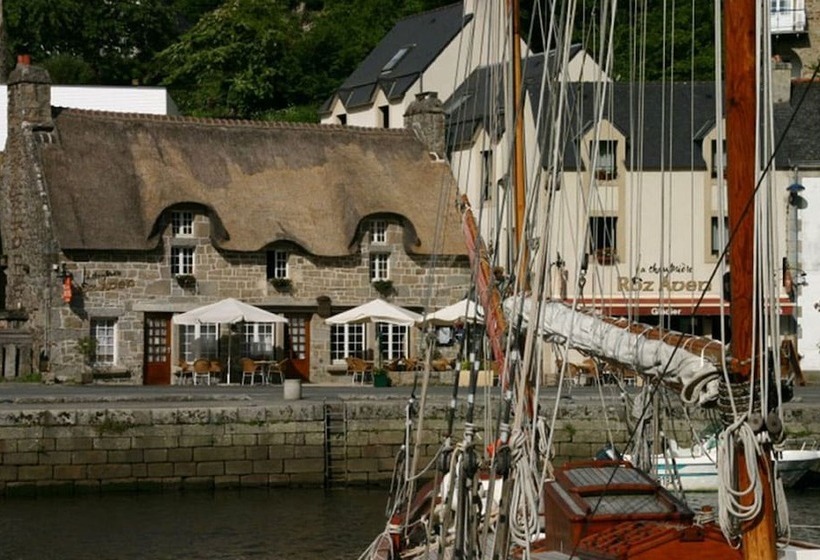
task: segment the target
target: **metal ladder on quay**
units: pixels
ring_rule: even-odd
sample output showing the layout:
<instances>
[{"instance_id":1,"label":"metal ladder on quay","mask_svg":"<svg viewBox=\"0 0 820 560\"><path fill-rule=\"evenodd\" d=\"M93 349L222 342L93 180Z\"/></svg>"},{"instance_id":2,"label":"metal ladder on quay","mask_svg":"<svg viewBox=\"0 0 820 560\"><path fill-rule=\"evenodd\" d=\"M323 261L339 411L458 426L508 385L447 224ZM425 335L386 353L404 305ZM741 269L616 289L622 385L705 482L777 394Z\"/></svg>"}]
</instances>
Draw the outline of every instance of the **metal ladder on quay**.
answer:
<instances>
[{"instance_id":1,"label":"metal ladder on quay","mask_svg":"<svg viewBox=\"0 0 820 560\"><path fill-rule=\"evenodd\" d=\"M345 485L348 480L347 442L347 406L342 400L324 400L325 464L325 487Z\"/></svg>"}]
</instances>

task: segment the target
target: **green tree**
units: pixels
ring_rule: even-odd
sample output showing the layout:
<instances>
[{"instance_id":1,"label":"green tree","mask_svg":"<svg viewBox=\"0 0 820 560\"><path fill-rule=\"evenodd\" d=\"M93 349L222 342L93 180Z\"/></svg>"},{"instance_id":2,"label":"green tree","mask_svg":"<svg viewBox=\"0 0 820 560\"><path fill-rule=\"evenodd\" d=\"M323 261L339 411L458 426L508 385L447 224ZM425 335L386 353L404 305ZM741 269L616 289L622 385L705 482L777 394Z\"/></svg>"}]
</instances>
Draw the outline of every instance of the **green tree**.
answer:
<instances>
[{"instance_id":1,"label":"green tree","mask_svg":"<svg viewBox=\"0 0 820 560\"><path fill-rule=\"evenodd\" d=\"M297 75L296 44L300 34L300 23L296 14L282 3L268 0L228 0L221 7L207 14L176 43L158 55L157 60L161 83L168 86L182 110L192 115L252 118L267 110L287 106L289 95L293 87L290 81Z\"/></svg>"},{"instance_id":2,"label":"green tree","mask_svg":"<svg viewBox=\"0 0 820 560\"><path fill-rule=\"evenodd\" d=\"M148 65L158 51L170 44L176 35L176 17L171 5L165 0L113 0L99 1L77 0L4 0L4 12L10 53L15 54L29 53L37 63L49 65L58 75L63 64L69 66L63 73L76 78L103 84L126 84L135 81L144 81ZM14 61L5 60L7 66Z\"/></svg>"},{"instance_id":3,"label":"green tree","mask_svg":"<svg viewBox=\"0 0 820 560\"><path fill-rule=\"evenodd\" d=\"M4 0L0 4L6 19L7 38L3 45L9 54L1 52L3 67L7 69L14 65L13 54L30 54L37 63L46 66L56 83L128 84L135 81L146 82L150 65L157 53L166 48L203 15L220 5L222 0Z\"/></svg>"}]
</instances>

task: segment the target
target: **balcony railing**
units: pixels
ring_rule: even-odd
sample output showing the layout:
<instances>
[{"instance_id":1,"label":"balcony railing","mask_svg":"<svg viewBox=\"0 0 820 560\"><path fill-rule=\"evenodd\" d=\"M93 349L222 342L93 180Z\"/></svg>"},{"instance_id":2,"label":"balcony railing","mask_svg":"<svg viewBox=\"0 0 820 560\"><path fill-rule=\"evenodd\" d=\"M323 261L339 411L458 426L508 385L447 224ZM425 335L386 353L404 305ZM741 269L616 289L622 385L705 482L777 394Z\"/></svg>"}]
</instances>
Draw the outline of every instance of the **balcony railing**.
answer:
<instances>
[{"instance_id":1,"label":"balcony railing","mask_svg":"<svg viewBox=\"0 0 820 560\"><path fill-rule=\"evenodd\" d=\"M807 20L804 0L794 0L786 7L772 8L771 15L771 33L774 35L802 33L807 31Z\"/></svg>"}]
</instances>

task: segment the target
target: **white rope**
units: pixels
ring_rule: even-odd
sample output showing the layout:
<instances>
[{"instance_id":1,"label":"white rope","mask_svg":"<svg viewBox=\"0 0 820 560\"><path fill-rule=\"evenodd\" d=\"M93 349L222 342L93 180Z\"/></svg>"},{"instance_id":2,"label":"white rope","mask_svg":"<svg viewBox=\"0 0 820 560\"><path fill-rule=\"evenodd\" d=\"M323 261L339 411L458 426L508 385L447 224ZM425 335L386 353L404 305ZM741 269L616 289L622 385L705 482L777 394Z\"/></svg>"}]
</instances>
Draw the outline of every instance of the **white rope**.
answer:
<instances>
[{"instance_id":1,"label":"white rope","mask_svg":"<svg viewBox=\"0 0 820 560\"><path fill-rule=\"evenodd\" d=\"M721 529L725 537L731 542L739 536L740 524L753 519L760 513L763 502L763 488L757 467L758 457L762 451L745 415L722 431L718 438L717 455L719 520ZM739 445L743 447L746 474L750 484L745 488L735 489L734 473L737 469L735 451ZM750 495L754 497L749 505L741 504Z\"/></svg>"},{"instance_id":2,"label":"white rope","mask_svg":"<svg viewBox=\"0 0 820 560\"><path fill-rule=\"evenodd\" d=\"M538 533L539 523L539 516L538 471L533 469L527 456L528 448L526 444L527 438L523 431L514 432L510 442L512 479L516 482L512 487L510 497L510 514L509 518L510 534L512 542L523 547L528 547L532 537Z\"/></svg>"}]
</instances>

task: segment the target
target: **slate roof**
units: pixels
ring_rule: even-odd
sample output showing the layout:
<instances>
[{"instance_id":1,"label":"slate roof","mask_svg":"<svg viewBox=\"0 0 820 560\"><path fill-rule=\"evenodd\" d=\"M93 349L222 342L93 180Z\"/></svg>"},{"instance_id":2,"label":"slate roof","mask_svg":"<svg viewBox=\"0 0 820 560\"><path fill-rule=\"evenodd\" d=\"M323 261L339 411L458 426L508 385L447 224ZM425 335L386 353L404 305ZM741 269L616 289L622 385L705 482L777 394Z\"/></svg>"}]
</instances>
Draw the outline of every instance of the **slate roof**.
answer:
<instances>
[{"instance_id":1,"label":"slate roof","mask_svg":"<svg viewBox=\"0 0 820 560\"><path fill-rule=\"evenodd\" d=\"M791 168L796 167L820 169L820 141L818 141L818 132L820 132L820 82L805 82L794 82L789 103L775 104L775 121L777 130L783 130L789 125L788 132L778 153L776 160L779 168ZM795 111L794 119L790 118Z\"/></svg>"},{"instance_id":2,"label":"slate roof","mask_svg":"<svg viewBox=\"0 0 820 560\"><path fill-rule=\"evenodd\" d=\"M380 87L390 101L400 99L468 22L472 19L472 15L463 17L463 2L458 3L407 17L401 20L392 28L334 94L319 109L321 115L330 111L333 102L338 97L348 110L369 104ZM406 48L405 52L387 72L385 68L398 53Z\"/></svg>"},{"instance_id":3,"label":"slate roof","mask_svg":"<svg viewBox=\"0 0 820 560\"><path fill-rule=\"evenodd\" d=\"M602 89L597 83L575 83L570 89L569 109L565 122L569 131L564 153L564 165L566 169L581 169L581 161L576 147L578 138L587 133L596 121L597 99L603 94L607 100L603 110L603 117L611 122L627 139L626 166L649 170L702 170L707 167L702 154L701 134L714 123L715 99L714 82L645 83L639 92L637 84L618 82L609 83ZM642 127L637 122L642 111Z\"/></svg>"},{"instance_id":4,"label":"slate roof","mask_svg":"<svg viewBox=\"0 0 820 560\"><path fill-rule=\"evenodd\" d=\"M565 169L579 169L580 159L573 141L587 132L596 120L596 98L604 94L609 100L604 109L604 115L629 140L628 149L635 151L641 136L643 140L642 169L675 169L706 168L698 145L694 141L695 133L710 120L714 122L714 85L710 83L678 83L664 86L659 83L646 83L643 95L644 121L642 136L632 125L638 113L639 97L630 83L609 83L604 87L594 82L569 83L566 107L562 114L567 132L563 164ZM483 67L475 71L465 83L444 105L448 118L448 145L450 149L471 142L480 126L486 128L492 116L486 113L489 68ZM532 106L537 109L541 88L540 83L545 59L543 55L536 55L526 60L524 84ZM554 125L547 109L542 112L542 138L549 138ZM495 95L500 114L505 110L503 97L500 91ZM455 105L460 96L466 95L470 100L459 107ZM542 150L543 165L547 165L550 150ZM544 106L548 107L552 93L546 88ZM627 166L631 163L627 154ZM670 125L673 136L669 137Z\"/></svg>"},{"instance_id":5,"label":"slate roof","mask_svg":"<svg viewBox=\"0 0 820 560\"><path fill-rule=\"evenodd\" d=\"M410 131L320 125L218 120L100 112L54 108L55 142L39 142L36 147L53 216L56 237L62 249L107 250L150 250L158 246L163 218L174 205L197 204L207 209L215 226L213 240L216 247L236 251L259 251L277 241L290 241L314 255L339 256L355 253L361 219L373 215L394 215L405 219L405 246L410 254L465 255L466 251L455 204L439 209L439 200L456 200L456 186L447 164L431 161L427 150ZM443 218L443 239L433 239L440 214Z\"/></svg>"},{"instance_id":6,"label":"slate roof","mask_svg":"<svg viewBox=\"0 0 820 560\"><path fill-rule=\"evenodd\" d=\"M500 79L502 69L500 65L488 65L480 67L473 71L444 104L444 109L448 117L448 146L452 147L471 142L477 130L481 127L487 130L492 119L498 119L496 129L500 136L503 132L504 98L503 85ZM547 57L542 53L529 56L522 61L522 71L525 85L533 96L537 96L544 69L546 59L553 69L556 63L555 52L551 51ZM570 60L583 50L579 44L571 48L569 55ZM490 93L491 83L495 84L494 98Z\"/></svg>"},{"instance_id":7,"label":"slate roof","mask_svg":"<svg viewBox=\"0 0 820 560\"><path fill-rule=\"evenodd\" d=\"M578 82L569 85L567 107L564 113L564 122L568 131L563 164L565 169L580 169L580 159L573 141L587 132L596 120L596 97L604 94L608 100L604 108L604 115L628 139L627 167L634 164L646 170L705 169L706 164L702 156L702 140L715 127L715 87L713 82L645 83L641 93L637 84L614 82L603 88L592 82ZM804 103L789 128L776 159L777 168L784 169L795 165L820 167L820 144L816 140L820 124L820 84L796 83L793 88L789 103L774 104L775 126L779 136L786 128L791 114L796 109L804 91L808 92ZM499 118L499 134L503 133L504 99L499 85L495 93L496 115L490 114L490 75L494 68L482 67L475 70L443 105L447 116L447 144L449 150L471 143L479 127L488 130L492 118ZM526 60L524 70L525 87L533 106L537 107L544 61L543 55L535 55ZM548 138L554 125L546 110L543 114L542 138ZM642 107L643 125L640 131L633 126ZM542 150L543 165L548 165L549 150ZM549 106L550 92L548 88L544 93L545 106Z\"/></svg>"}]
</instances>

